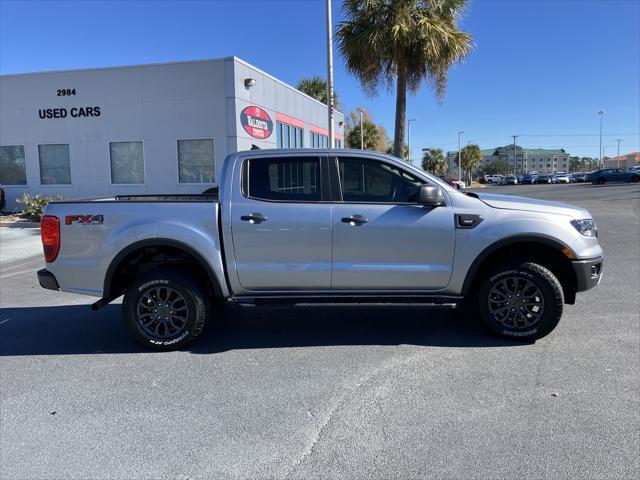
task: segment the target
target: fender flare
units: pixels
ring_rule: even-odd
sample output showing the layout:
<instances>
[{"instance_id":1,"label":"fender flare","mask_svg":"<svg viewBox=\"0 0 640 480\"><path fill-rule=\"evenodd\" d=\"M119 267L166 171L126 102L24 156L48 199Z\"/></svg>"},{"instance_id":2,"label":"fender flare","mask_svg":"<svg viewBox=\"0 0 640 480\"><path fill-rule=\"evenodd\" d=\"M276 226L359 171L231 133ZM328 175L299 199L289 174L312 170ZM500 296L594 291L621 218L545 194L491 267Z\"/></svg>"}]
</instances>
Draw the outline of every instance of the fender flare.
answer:
<instances>
[{"instance_id":1,"label":"fender flare","mask_svg":"<svg viewBox=\"0 0 640 480\"><path fill-rule=\"evenodd\" d=\"M183 251L195 258L198 263L205 271L209 280L213 287L216 297L223 297L222 290L219 281L209 263L205 260L203 256L186 243L176 240L164 238L152 238L135 242L122 249L112 260L106 272L103 290L103 298L112 298L115 292L111 292L111 288L113 277L124 258L133 252L142 248L149 247L172 247Z\"/></svg>"},{"instance_id":2,"label":"fender flare","mask_svg":"<svg viewBox=\"0 0 640 480\"><path fill-rule=\"evenodd\" d=\"M483 263L491 254L504 247L521 243L539 243L553 248L560 252L566 248L572 251L570 247L557 239L542 235L532 234L525 234L521 235L516 235L501 239L486 247L474 260L468 270L463 283L462 292L462 296L467 296L475 276Z\"/></svg>"}]
</instances>

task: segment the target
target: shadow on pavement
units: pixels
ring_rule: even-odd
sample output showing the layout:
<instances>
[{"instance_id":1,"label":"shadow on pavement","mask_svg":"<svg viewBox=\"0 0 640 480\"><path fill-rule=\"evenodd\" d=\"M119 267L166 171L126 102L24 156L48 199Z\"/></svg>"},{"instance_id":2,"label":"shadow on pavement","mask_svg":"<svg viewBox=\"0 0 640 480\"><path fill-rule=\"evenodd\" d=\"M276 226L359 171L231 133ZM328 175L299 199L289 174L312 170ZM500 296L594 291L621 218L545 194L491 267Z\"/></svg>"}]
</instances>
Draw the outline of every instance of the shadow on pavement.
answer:
<instances>
[{"instance_id":1,"label":"shadow on pavement","mask_svg":"<svg viewBox=\"0 0 640 480\"><path fill-rule=\"evenodd\" d=\"M523 345L523 343L494 338L474 321L451 312L393 308L281 308L273 309L240 307L229 305L224 307L220 318L211 323L201 338L186 350L199 354L208 354L240 349L349 345L389 345L408 344L439 347L499 347ZM119 305L110 305L95 313L86 305L67 306L11 308L0 309L0 356L151 352L136 343L128 334L121 320Z\"/></svg>"}]
</instances>

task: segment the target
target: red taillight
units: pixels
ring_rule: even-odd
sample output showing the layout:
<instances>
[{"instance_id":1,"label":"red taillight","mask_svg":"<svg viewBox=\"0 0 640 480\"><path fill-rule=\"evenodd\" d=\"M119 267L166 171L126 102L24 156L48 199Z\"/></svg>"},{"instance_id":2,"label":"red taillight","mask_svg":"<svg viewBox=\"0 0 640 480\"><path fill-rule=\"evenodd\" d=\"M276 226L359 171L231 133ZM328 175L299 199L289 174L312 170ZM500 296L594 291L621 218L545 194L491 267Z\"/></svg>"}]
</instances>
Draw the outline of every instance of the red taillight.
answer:
<instances>
[{"instance_id":1,"label":"red taillight","mask_svg":"<svg viewBox=\"0 0 640 480\"><path fill-rule=\"evenodd\" d=\"M54 262L58 255L60 247L60 223L58 217L46 215L41 218L41 235L45 259L47 263Z\"/></svg>"}]
</instances>

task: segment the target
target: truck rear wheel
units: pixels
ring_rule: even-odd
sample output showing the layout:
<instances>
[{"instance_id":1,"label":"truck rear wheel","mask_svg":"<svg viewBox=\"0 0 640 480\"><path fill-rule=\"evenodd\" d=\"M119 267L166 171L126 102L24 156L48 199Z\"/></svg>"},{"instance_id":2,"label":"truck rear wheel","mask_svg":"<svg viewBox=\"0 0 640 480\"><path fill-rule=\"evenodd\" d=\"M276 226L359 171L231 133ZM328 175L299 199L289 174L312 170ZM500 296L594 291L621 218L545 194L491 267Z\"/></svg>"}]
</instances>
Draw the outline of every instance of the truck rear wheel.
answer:
<instances>
[{"instance_id":1,"label":"truck rear wheel","mask_svg":"<svg viewBox=\"0 0 640 480\"><path fill-rule=\"evenodd\" d=\"M159 269L148 273L133 281L126 290L122 308L125 326L136 340L146 347L158 350L172 350L179 349L193 342L203 331L209 315L210 305L205 289L177 269Z\"/></svg>"},{"instance_id":2,"label":"truck rear wheel","mask_svg":"<svg viewBox=\"0 0 640 480\"><path fill-rule=\"evenodd\" d=\"M562 315L564 300L562 286L552 272L540 265L530 262L505 265L492 269L478 287L476 302L483 323L495 334L501 337L514 339L533 340L544 337L556 327Z\"/></svg>"}]
</instances>

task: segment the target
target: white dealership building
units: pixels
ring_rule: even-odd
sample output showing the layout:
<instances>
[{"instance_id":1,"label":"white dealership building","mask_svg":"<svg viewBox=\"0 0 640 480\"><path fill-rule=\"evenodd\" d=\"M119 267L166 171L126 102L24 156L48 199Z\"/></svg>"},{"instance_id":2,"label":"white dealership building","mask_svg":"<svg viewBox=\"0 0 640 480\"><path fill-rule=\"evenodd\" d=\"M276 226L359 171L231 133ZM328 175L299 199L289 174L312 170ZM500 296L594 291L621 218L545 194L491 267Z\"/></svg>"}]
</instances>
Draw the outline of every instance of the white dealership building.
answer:
<instances>
[{"instance_id":1,"label":"white dealership building","mask_svg":"<svg viewBox=\"0 0 640 480\"><path fill-rule=\"evenodd\" d=\"M16 206L15 200L25 192L74 198L124 194L170 193L195 193L216 185L225 155L254 147L275 148L324 147L328 142L328 113L325 105L236 57L221 59L0 76L0 187L4 189L7 200L5 210L13 210ZM344 121L342 113L336 112L334 119L335 145L340 148L343 141Z\"/></svg>"}]
</instances>

